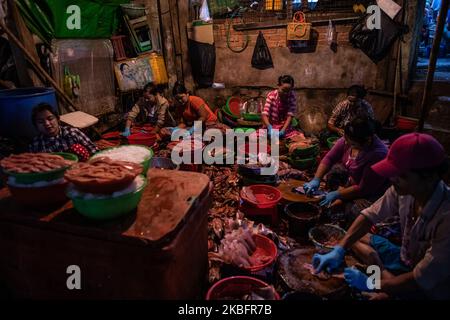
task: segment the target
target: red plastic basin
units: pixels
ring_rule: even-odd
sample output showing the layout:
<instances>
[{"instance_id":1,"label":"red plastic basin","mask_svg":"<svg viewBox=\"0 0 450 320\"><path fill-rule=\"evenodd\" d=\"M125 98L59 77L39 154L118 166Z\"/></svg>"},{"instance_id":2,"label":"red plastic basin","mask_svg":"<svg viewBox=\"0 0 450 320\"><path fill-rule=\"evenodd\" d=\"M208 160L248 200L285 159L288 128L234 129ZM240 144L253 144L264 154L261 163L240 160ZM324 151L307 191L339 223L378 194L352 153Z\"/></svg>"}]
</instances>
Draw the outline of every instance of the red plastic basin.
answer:
<instances>
[{"instance_id":1,"label":"red plastic basin","mask_svg":"<svg viewBox=\"0 0 450 320\"><path fill-rule=\"evenodd\" d=\"M227 102L229 110L232 114L238 117L240 117L240 111L241 99L237 97L232 97L230 98L229 98L228 102Z\"/></svg>"},{"instance_id":2,"label":"red plastic basin","mask_svg":"<svg viewBox=\"0 0 450 320\"><path fill-rule=\"evenodd\" d=\"M128 138L129 145L130 144L144 145L150 147L154 145L157 140L157 135L153 133L147 133L139 132L137 133L131 134Z\"/></svg>"},{"instance_id":3,"label":"red plastic basin","mask_svg":"<svg viewBox=\"0 0 450 320\"><path fill-rule=\"evenodd\" d=\"M240 195L243 200L248 203L259 208L270 208L274 207L278 204L281 199L281 192L277 188L267 185L258 184L254 185L248 186L241 190Z\"/></svg>"},{"instance_id":4,"label":"red plastic basin","mask_svg":"<svg viewBox=\"0 0 450 320\"><path fill-rule=\"evenodd\" d=\"M243 296L249 294L254 290L259 288L263 288L269 286L266 282L253 277L243 276L237 276L225 278L215 283L208 291L206 296L206 300L218 300L225 299L231 297L238 299ZM275 300L280 300L279 294L275 292Z\"/></svg>"}]
</instances>

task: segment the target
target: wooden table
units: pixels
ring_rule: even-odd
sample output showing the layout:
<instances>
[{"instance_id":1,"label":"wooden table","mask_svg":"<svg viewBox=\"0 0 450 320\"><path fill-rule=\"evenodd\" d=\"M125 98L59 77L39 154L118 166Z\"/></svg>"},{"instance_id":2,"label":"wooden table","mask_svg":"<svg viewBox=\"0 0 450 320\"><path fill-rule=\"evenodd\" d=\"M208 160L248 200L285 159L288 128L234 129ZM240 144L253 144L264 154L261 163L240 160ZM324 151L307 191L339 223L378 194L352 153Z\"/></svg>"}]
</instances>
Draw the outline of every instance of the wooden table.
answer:
<instances>
[{"instance_id":1,"label":"wooden table","mask_svg":"<svg viewBox=\"0 0 450 320\"><path fill-rule=\"evenodd\" d=\"M286 202L296 202L311 203L315 203L319 202L320 198L318 197L310 197L293 191L293 189L302 186L306 182L304 181L292 179L289 179L289 180L281 182L278 188L280 191L282 195L282 199Z\"/></svg>"},{"instance_id":2,"label":"wooden table","mask_svg":"<svg viewBox=\"0 0 450 320\"><path fill-rule=\"evenodd\" d=\"M188 172L152 169L148 173L149 182L138 208L127 216L112 221L98 222L87 219L77 213L70 201L61 207L52 210L40 211L22 207L12 199L7 188L0 189L0 283L4 283L14 297L28 298L135 299L193 299L202 297L207 277L207 213L211 203L209 192L209 178L203 174ZM72 265L79 266L81 271L81 290L68 290L66 283L68 277L67 268Z\"/></svg>"}]
</instances>

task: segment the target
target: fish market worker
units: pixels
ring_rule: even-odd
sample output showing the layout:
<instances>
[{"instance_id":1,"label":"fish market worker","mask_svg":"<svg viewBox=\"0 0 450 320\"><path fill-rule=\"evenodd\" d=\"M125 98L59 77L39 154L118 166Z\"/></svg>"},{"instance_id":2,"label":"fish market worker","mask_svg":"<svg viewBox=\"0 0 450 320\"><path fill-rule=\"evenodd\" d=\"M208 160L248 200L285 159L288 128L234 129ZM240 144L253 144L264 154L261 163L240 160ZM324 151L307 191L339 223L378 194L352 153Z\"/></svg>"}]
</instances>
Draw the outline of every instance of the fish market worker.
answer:
<instances>
[{"instance_id":1,"label":"fish market worker","mask_svg":"<svg viewBox=\"0 0 450 320\"><path fill-rule=\"evenodd\" d=\"M155 85L152 81L151 83L146 84L143 90L143 95L133 107L129 113L128 113L124 131L122 135L127 137L131 134L130 130L132 123L143 124L149 124L154 126L153 133L158 133L165 125L168 112L169 102L163 95L162 87Z\"/></svg>"},{"instance_id":2,"label":"fish market worker","mask_svg":"<svg viewBox=\"0 0 450 320\"><path fill-rule=\"evenodd\" d=\"M340 136L344 136L344 126L357 116L369 117L374 119L374 114L372 106L364 98L366 95L366 91L363 86L356 85L352 85L347 91L347 98L336 105L336 106L332 112L332 114L328 121L327 127L330 132L338 134Z\"/></svg>"},{"instance_id":3,"label":"fish market worker","mask_svg":"<svg viewBox=\"0 0 450 320\"><path fill-rule=\"evenodd\" d=\"M294 87L294 80L292 76L288 75L279 76L278 83L278 88L268 93L262 113L262 122L266 127L270 136L273 129L279 129L279 138L289 138L301 133L291 127L292 120L297 110L296 98L293 91Z\"/></svg>"},{"instance_id":4,"label":"fish market worker","mask_svg":"<svg viewBox=\"0 0 450 320\"><path fill-rule=\"evenodd\" d=\"M365 273L352 268L346 268L344 272L345 280L353 287L362 291L376 291L379 297L427 297L433 299L450 299L450 189L442 179L448 168L447 156L443 147L435 138L427 134L411 133L398 138L391 147L387 158L371 167L376 173L391 180L393 184L380 199L371 206L361 212L339 244L330 253L323 255L315 254L312 262L316 272L327 270L332 272L342 264L346 250L352 249L368 265L379 265L382 271L380 288L369 287L367 283L368 278ZM399 215L403 234L401 247L396 246L383 237L369 234L370 229L375 224L395 215ZM369 249L365 255L362 247Z\"/></svg>"},{"instance_id":5,"label":"fish market worker","mask_svg":"<svg viewBox=\"0 0 450 320\"><path fill-rule=\"evenodd\" d=\"M183 128L192 127L189 129L189 133L192 134L194 130L194 121L201 121L203 125L207 127L216 124L218 119L216 115L212 111L206 102L200 97L191 95L183 84L177 81L173 89L173 95L178 105L179 114L181 115L179 124L178 128Z\"/></svg>"},{"instance_id":6,"label":"fish market worker","mask_svg":"<svg viewBox=\"0 0 450 320\"><path fill-rule=\"evenodd\" d=\"M376 135L377 123L373 120L367 117L357 117L345 126L345 132L344 137L339 139L323 159L319 165L313 179L304 185L304 190L306 194L310 194L318 189L321 181L327 174L327 181L329 186L334 189L338 189L330 192L324 197L320 203L321 206L329 206L339 199L343 200L346 205L345 208L347 220L353 221L355 217L362 209L367 207L374 201L381 197L389 186L389 180L376 174L371 168L372 165L380 161L386 157L388 150L387 146ZM335 184L333 180L338 180ZM339 183L341 186L338 190Z\"/></svg>"},{"instance_id":7,"label":"fish market worker","mask_svg":"<svg viewBox=\"0 0 450 320\"><path fill-rule=\"evenodd\" d=\"M50 105L46 103L42 103L33 108L32 113L32 122L38 131L39 133L33 140L29 147L30 152L38 153L43 152L49 153L54 152L69 152L77 154L80 158L80 160L86 160L98 150L94 143L82 132L79 129L68 126L61 125L58 116Z\"/></svg>"}]
</instances>

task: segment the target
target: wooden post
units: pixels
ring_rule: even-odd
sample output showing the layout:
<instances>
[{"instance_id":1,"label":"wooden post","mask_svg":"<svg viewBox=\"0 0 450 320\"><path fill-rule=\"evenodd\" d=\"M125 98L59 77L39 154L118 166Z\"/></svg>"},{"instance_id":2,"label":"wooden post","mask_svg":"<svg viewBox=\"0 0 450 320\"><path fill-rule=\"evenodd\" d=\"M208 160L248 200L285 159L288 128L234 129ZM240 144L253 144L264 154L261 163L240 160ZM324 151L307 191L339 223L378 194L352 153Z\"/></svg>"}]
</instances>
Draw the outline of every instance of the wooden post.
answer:
<instances>
[{"instance_id":1,"label":"wooden post","mask_svg":"<svg viewBox=\"0 0 450 320\"><path fill-rule=\"evenodd\" d=\"M174 44L175 54L175 62L177 75L177 79L182 81L184 80L183 75L183 69L181 45L180 31L178 17L178 11L177 0L169 0L171 10L170 12L172 24L172 28Z\"/></svg>"},{"instance_id":2,"label":"wooden post","mask_svg":"<svg viewBox=\"0 0 450 320\"><path fill-rule=\"evenodd\" d=\"M161 33L166 65L167 67L169 82L169 87L172 88L178 78L177 77L175 50L174 46L175 40L174 35L172 31L172 26L171 11L176 9L172 7L167 0L159 1L159 13L161 21Z\"/></svg>"},{"instance_id":3,"label":"wooden post","mask_svg":"<svg viewBox=\"0 0 450 320\"><path fill-rule=\"evenodd\" d=\"M10 13L9 18L5 21L8 27L12 32L21 42L36 61L39 61L33 37L24 22L14 1L12 0L8 0L7 3ZM17 47L14 42L10 42L12 54L14 59L18 75L19 82L22 87L42 86L43 84L37 74L28 66L25 58L20 48Z\"/></svg>"},{"instance_id":4,"label":"wooden post","mask_svg":"<svg viewBox=\"0 0 450 320\"><path fill-rule=\"evenodd\" d=\"M187 89L192 91L194 88L194 82L192 74L191 66L190 62L188 45L187 30L187 24L189 21L189 0L177 1L178 13L178 21L180 36L181 44L182 62L182 66L184 83Z\"/></svg>"},{"instance_id":5,"label":"wooden post","mask_svg":"<svg viewBox=\"0 0 450 320\"><path fill-rule=\"evenodd\" d=\"M442 0L437 23L435 35L431 52L427 75L425 85L421 106L421 115L419 120L418 129L419 133L423 131L425 121L428 115L430 106L429 107L432 89L434 74L436 67L437 58L439 53L440 45L441 40L447 15L449 2L446 0Z\"/></svg>"}]
</instances>

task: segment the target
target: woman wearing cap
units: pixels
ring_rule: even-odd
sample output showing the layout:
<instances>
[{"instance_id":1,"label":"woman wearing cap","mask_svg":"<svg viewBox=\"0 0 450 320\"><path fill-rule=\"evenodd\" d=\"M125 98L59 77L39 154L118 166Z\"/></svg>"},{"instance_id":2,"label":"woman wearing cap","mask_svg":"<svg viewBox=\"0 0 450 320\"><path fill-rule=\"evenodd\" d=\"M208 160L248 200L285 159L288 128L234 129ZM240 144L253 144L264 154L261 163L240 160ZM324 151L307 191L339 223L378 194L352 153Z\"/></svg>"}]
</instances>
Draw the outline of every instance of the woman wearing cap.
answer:
<instances>
[{"instance_id":1,"label":"woman wearing cap","mask_svg":"<svg viewBox=\"0 0 450 320\"><path fill-rule=\"evenodd\" d=\"M319 188L320 181L327 175L327 179L328 185L334 189L338 188L339 184L332 187L334 179L336 175L343 175L344 179L340 179L341 186L338 190L330 191L319 204L323 206L330 206L340 199L346 202L346 212L349 220L353 220L356 211L359 212L362 207L367 207L374 201L380 197L389 186L388 180L374 173L370 166L385 158L388 151L387 146L377 137L376 133L377 125L374 120L366 117L358 117L346 125L344 137L338 140L334 146L328 153L321 162L312 180L304 185L304 189L307 194L310 194Z\"/></svg>"},{"instance_id":2,"label":"woman wearing cap","mask_svg":"<svg viewBox=\"0 0 450 320\"><path fill-rule=\"evenodd\" d=\"M292 76L288 75L279 76L278 83L278 88L268 93L262 113L262 120L268 131L269 136L271 134L273 129L279 130L279 138L290 138L296 135L300 134L300 132L296 131L291 127L291 123L297 111L297 107L296 98L293 91L294 87L294 80Z\"/></svg>"},{"instance_id":3,"label":"woman wearing cap","mask_svg":"<svg viewBox=\"0 0 450 320\"><path fill-rule=\"evenodd\" d=\"M379 266L382 272L379 286L368 285L368 276L363 272L347 267L344 273L346 281L353 287L362 291L374 292L373 297L425 297L433 299L450 299L450 189L441 179L448 169L447 157L441 144L429 134L411 133L398 138L390 148L387 158L371 167L378 175L391 179L393 186L374 204L361 212L339 244L329 254L313 256L313 264L317 272L324 270L332 272L342 264L346 250L352 249L366 264ZM370 229L375 224L395 215L399 215L402 227L403 236L400 248L381 237L369 234Z\"/></svg>"},{"instance_id":4,"label":"woman wearing cap","mask_svg":"<svg viewBox=\"0 0 450 320\"><path fill-rule=\"evenodd\" d=\"M374 114L372 106L363 98L366 96L366 91L363 86L356 85L352 85L347 91L347 98L336 105L329 120L327 126L329 131L337 134L340 136L344 136L344 131L345 125L349 123L353 119L359 116L362 117L368 117L374 119Z\"/></svg>"}]
</instances>

